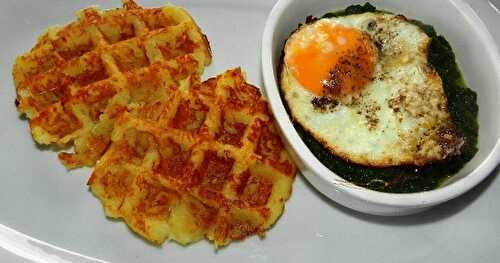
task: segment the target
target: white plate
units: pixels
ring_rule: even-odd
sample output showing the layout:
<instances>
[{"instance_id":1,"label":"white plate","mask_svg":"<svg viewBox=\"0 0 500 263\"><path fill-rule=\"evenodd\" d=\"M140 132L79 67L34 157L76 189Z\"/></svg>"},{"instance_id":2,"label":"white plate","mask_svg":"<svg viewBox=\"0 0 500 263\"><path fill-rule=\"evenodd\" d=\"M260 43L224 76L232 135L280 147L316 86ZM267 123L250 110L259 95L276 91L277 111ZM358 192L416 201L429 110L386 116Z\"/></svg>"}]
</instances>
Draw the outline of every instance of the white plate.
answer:
<instances>
[{"instance_id":1,"label":"white plate","mask_svg":"<svg viewBox=\"0 0 500 263\"><path fill-rule=\"evenodd\" d=\"M91 170L81 169L68 173L58 162L55 152L37 149L29 134L28 123L19 118L14 106L14 88L12 83L11 68L15 56L31 48L36 38L46 27L71 21L76 10L94 4L109 8L120 6L120 1L73 1L57 0L7 1L0 1L0 33L3 37L0 46L0 124L0 163L1 167L0 210L0 256L0 262L101 262L96 259L112 262L306 262L367 262L495 262L500 256L498 249L500 242L500 211L497 200L500 196L500 183L497 177L498 169L480 185L467 194L422 214L397 218L383 218L363 215L343 208L322 197L299 176L295 182L292 196L282 217L263 240L253 237L217 251L205 240L185 248L170 242L159 248L147 244L128 230L124 223L105 219L100 203L87 189L85 182ZM207 70L206 76L217 74L230 67L241 66L246 71L250 82L262 86L260 71L260 41L265 18L274 3L266 0L240 1L193 1L175 3L186 7L197 21L210 40L214 55L213 63ZM146 6L162 6L164 1L139 1ZM490 26L496 23L485 21ZM484 9L485 14L491 11Z\"/></svg>"}]
</instances>

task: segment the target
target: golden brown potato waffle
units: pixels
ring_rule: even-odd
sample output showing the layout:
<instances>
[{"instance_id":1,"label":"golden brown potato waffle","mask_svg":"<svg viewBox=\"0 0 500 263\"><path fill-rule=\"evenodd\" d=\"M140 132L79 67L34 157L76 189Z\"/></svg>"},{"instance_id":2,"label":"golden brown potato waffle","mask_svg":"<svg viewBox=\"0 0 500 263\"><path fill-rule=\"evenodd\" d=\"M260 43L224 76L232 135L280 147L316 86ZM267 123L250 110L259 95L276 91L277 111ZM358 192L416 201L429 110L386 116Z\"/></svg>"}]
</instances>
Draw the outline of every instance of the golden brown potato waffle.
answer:
<instances>
[{"instance_id":1,"label":"golden brown potato waffle","mask_svg":"<svg viewBox=\"0 0 500 263\"><path fill-rule=\"evenodd\" d=\"M168 104L163 104L153 119L141 118L128 113L122 114L116 122L111 145L97 165L88 183L92 191L102 202L108 216L123 219L133 230L146 239L158 244L167 239L186 244L206 237L218 246L224 245L233 240L240 240L252 234L263 234L277 219L283 210L285 201L289 198L296 169L285 150L268 111L267 104L261 97L259 90L245 81L240 69L235 69L199 84L194 83L190 89L179 88L173 91Z\"/></svg>"},{"instance_id":2,"label":"golden brown potato waffle","mask_svg":"<svg viewBox=\"0 0 500 263\"><path fill-rule=\"evenodd\" d=\"M157 244L169 239L185 244L207 237L218 246L256 234L262 235L278 218L290 193L296 169L285 151L273 124L265 102L256 88L246 83L240 69L231 70L222 75L200 83L200 75L212 59L208 42L188 13L174 6L149 9L143 9L130 0L124 0L124 8L105 11L89 8L80 12L78 20L62 28L52 28L42 35L32 50L16 59L13 72L17 95L16 106L30 121L33 137L38 143L60 146L74 146L74 153L60 153L59 157L68 168L97 165L88 183L92 191L101 201L108 216L124 219L133 230L148 240Z\"/></svg>"},{"instance_id":3,"label":"golden brown potato waffle","mask_svg":"<svg viewBox=\"0 0 500 263\"><path fill-rule=\"evenodd\" d=\"M102 11L95 8L86 8L79 13L77 21L61 28L52 28L40 36L36 45L31 51L17 58L13 69L13 73L17 96L16 103L18 110L29 118L34 140L41 144L54 144L58 146L74 146L74 153L61 153L60 158L68 168L94 164L105 150L108 145L115 118L125 111L129 111L137 115L148 114L160 104L166 103L169 91L174 87L185 85L190 86L189 82L199 77L205 66L210 63L211 57L208 41L188 13L182 9L174 6L146 9L140 7L132 1L124 1L124 8Z\"/></svg>"}]
</instances>

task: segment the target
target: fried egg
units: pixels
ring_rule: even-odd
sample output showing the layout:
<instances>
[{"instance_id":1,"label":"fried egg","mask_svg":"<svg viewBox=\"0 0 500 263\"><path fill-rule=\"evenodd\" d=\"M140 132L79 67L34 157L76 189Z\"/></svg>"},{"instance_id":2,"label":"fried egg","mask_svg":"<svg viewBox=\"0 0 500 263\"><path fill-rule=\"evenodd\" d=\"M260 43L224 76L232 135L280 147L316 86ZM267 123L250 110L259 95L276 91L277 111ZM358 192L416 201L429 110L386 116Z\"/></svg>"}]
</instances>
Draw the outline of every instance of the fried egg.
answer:
<instances>
[{"instance_id":1,"label":"fried egg","mask_svg":"<svg viewBox=\"0 0 500 263\"><path fill-rule=\"evenodd\" d=\"M292 118L296 122L333 154L351 162L374 167L383 167L403 165L422 165L441 160L458 153L463 143L462 137L458 135L447 108L447 101L441 78L427 60L427 52L432 39L403 16L384 13L366 13L333 18L325 18L303 25L290 36L285 45L280 82L280 86Z\"/></svg>"}]
</instances>

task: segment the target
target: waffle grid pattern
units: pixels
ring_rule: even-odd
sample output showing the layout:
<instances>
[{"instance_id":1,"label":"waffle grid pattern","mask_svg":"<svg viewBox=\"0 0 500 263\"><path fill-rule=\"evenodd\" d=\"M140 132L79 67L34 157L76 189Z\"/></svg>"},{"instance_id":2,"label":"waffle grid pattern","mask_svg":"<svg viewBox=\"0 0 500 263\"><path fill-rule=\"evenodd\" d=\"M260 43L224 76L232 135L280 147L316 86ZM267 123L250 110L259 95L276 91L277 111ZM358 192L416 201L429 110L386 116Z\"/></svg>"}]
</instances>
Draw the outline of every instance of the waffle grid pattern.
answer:
<instances>
[{"instance_id":1,"label":"waffle grid pattern","mask_svg":"<svg viewBox=\"0 0 500 263\"><path fill-rule=\"evenodd\" d=\"M107 216L122 219L139 235L157 245L171 239L184 245L205 238L221 246L254 234L262 235L280 216L289 197L296 170L280 139L265 101L257 88L247 83L241 70L237 68L202 82L200 76L211 61L211 53L208 41L189 14L181 8L170 6L148 9L141 8L131 0L124 0L124 8L105 11L90 7L79 12L77 21L61 28L52 28L42 35L31 51L17 58L13 70L17 96L16 105L19 111L28 117L34 140L38 143L64 148L73 146L73 152L59 152L59 158L66 167L96 166L88 182L91 190L101 201Z\"/></svg>"},{"instance_id":2,"label":"waffle grid pattern","mask_svg":"<svg viewBox=\"0 0 500 263\"><path fill-rule=\"evenodd\" d=\"M285 151L268 112L266 102L262 99L258 89L246 83L240 69L234 69L187 90L178 89L173 94L173 99L156 120L139 119L128 114L122 116L115 127L112 146L103 157L89 181L92 190L105 204L106 213L112 217L123 218L137 232L155 243L160 243L169 238L185 244L206 236L219 246L255 233L262 234L277 220L290 193L295 172L295 168ZM172 228L172 222L177 222L178 208L192 220L191 226L184 226L181 231ZM150 211L171 211L161 214L160 218L151 215ZM151 204L145 210L144 203ZM186 207L186 203L187 199L191 205ZM179 123L179 118L187 121Z\"/></svg>"},{"instance_id":3,"label":"waffle grid pattern","mask_svg":"<svg viewBox=\"0 0 500 263\"><path fill-rule=\"evenodd\" d=\"M61 153L60 158L68 168L72 168L84 165L93 165L108 145L110 129L114 113L127 106L130 102L131 85L128 80L135 75L150 71L160 71L167 68L163 74L178 82L186 78L197 78L203 71L204 67L210 63L211 57L208 42L187 12L179 8L171 6L153 9L143 9L129 1L125 3L125 8L102 12L94 8L82 10L77 21L63 28L53 29L42 35L32 51L18 58L14 67L14 78L16 85L18 110L28 116L34 139L39 143L65 146L74 142L76 154Z\"/></svg>"}]
</instances>

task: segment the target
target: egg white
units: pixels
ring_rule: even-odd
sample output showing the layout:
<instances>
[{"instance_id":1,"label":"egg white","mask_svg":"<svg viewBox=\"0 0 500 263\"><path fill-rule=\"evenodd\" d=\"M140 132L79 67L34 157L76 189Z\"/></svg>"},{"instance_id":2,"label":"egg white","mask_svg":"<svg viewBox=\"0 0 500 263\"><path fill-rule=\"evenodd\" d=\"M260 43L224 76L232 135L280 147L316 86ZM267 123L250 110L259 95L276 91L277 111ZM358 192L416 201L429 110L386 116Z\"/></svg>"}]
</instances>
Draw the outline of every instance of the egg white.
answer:
<instances>
[{"instance_id":1,"label":"egg white","mask_svg":"<svg viewBox=\"0 0 500 263\"><path fill-rule=\"evenodd\" d=\"M456 151L462 143L454 130L454 126L447 110L447 102L440 77L427 61L427 52L431 39L419 28L402 16L382 13L366 13L336 18L323 19L302 26L288 39L284 50L286 59L291 41L300 41L302 32L314 30L315 23L330 23L356 29L368 33L374 42L378 52L373 81L366 86L359 96L348 100L331 98L325 107L316 107L312 101L319 98L307 90L295 79L285 58L281 78L281 89L293 119L335 155L359 164L381 167L401 165L422 165L445 158Z\"/></svg>"}]
</instances>

